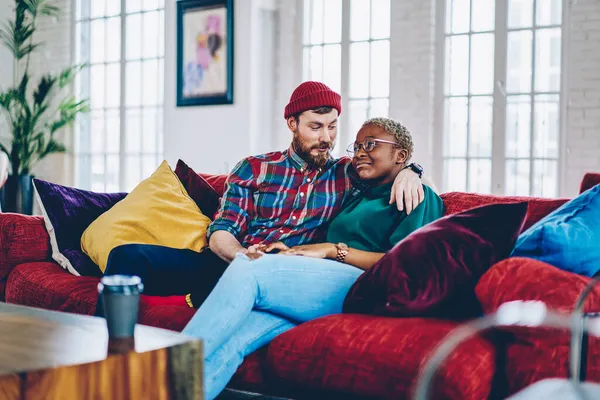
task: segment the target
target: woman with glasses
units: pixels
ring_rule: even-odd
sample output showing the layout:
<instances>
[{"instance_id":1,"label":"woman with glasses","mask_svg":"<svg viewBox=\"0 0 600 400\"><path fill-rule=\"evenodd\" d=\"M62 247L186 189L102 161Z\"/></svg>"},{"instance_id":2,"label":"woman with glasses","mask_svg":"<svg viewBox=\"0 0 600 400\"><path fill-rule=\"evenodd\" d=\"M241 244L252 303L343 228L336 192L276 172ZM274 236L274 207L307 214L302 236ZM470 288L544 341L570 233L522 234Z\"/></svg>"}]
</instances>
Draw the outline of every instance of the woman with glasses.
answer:
<instances>
[{"instance_id":1,"label":"woman with glasses","mask_svg":"<svg viewBox=\"0 0 600 400\"><path fill-rule=\"evenodd\" d=\"M386 118L374 118L365 122L357 134L356 142L348 148L356 174L354 191L345 202L343 209L331 222L325 242L289 248L282 243L254 247L247 255L239 255L229 266L209 296L182 333L204 339L204 353L210 355L205 361L205 392L208 399L214 398L226 386L245 356L268 343L277 335L301 323L327 315L341 313L344 299L352 285L361 274L373 266L398 242L415 230L441 217L443 213L443 202L433 190L424 185L425 200L409 215L399 211L395 205L389 202L392 184L397 174L405 167L413 152L413 140L407 129L399 122Z\"/></svg>"}]
</instances>

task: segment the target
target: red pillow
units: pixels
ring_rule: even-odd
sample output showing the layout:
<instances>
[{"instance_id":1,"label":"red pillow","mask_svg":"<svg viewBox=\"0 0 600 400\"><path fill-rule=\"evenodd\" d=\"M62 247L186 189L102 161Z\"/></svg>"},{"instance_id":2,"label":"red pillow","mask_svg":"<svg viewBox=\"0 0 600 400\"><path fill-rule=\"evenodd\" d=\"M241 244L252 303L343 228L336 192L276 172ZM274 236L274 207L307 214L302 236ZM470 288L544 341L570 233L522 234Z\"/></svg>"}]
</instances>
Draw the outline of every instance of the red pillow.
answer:
<instances>
[{"instance_id":1,"label":"red pillow","mask_svg":"<svg viewBox=\"0 0 600 400\"><path fill-rule=\"evenodd\" d=\"M186 164L182 160L178 160L175 171L175 173L190 196L199 207L203 214L211 218L215 215L219 207L219 196L215 189L209 183Z\"/></svg>"},{"instance_id":2,"label":"red pillow","mask_svg":"<svg viewBox=\"0 0 600 400\"><path fill-rule=\"evenodd\" d=\"M474 292L474 287L481 276L494 264L510 255L522 226L527 212L527 202L484 206L441 218L417 230L400 242L375 265L357 280L346 297L343 310L350 313L362 313L389 316L419 316L461 319L469 318L482 313Z\"/></svg>"}]
</instances>

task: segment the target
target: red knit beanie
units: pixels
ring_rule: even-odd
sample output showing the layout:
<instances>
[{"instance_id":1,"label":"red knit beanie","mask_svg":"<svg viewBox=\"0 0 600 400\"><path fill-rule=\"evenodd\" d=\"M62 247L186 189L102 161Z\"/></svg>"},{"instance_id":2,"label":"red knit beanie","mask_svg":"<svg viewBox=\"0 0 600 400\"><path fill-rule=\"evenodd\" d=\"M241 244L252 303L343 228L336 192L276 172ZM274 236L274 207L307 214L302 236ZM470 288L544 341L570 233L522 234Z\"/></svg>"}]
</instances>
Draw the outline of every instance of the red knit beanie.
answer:
<instances>
[{"instance_id":1,"label":"red knit beanie","mask_svg":"<svg viewBox=\"0 0 600 400\"><path fill-rule=\"evenodd\" d=\"M299 85L294 91L291 96L288 104L285 108L284 117L286 119L294 115L305 111L327 106L336 109L340 115L342 110L341 101L341 96L337 93L321 82L308 81Z\"/></svg>"}]
</instances>

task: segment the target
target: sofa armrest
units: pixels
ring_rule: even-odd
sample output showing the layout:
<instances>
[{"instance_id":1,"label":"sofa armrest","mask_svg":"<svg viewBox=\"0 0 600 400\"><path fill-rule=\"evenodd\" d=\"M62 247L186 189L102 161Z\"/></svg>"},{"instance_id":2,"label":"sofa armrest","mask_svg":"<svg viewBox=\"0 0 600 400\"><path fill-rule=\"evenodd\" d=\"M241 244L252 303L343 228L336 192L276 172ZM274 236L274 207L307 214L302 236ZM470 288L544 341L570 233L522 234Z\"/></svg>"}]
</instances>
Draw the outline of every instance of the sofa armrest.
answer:
<instances>
[{"instance_id":1,"label":"sofa armrest","mask_svg":"<svg viewBox=\"0 0 600 400\"><path fill-rule=\"evenodd\" d=\"M485 313L490 313L496 311L500 305L506 302L518 300L535 300L544 302L548 307L556 311L569 313L573 311L579 296L589 282L591 278L579 275L559 269L549 264L537 260L521 257L511 257L496 264L485 273L479 281L476 287L476 295L482 306ZM600 287L596 287L590 294L585 307L586 311L600 311Z\"/></svg>"},{"instance_id":2,"label":"sofa armrest","mask_svg":"<svg viewBox=\"0 0 600 400\"><path fill-rule=\"evenodd\" d=\"M50 259L51 251L49 240L49 236L45 227L43 217L39 216L27 216L19 214L5 213L0 214L0 283L4 282L14 267L17 265L29 262L46 261ZM3 289L0 294L1 299L4 295Z\"/></svg>"}]
</instances>

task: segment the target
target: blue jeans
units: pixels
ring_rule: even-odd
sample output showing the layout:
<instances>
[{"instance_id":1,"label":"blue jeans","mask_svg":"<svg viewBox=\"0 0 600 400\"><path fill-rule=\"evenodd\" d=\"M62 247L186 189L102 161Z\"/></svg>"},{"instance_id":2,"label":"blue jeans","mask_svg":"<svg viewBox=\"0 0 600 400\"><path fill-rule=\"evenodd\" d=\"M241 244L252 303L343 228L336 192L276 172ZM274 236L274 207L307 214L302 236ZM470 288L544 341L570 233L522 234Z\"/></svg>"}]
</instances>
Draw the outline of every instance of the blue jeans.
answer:
<instances>
[{"instance_id":1,"label":"blue jeans","mask_svg":"<svg viewBox=\"0 0 600 400\"><path fill-rule=\"evenodd\" d=\"M203 339L205 360L204 377L205 397L210 400L215 398L226 386L246 355L267 344L278 335L301 323L327 315L341 313L344 299L350 288L363 271L352 266L334 261L297 256L263 255L260 259L253 261L242 255L238 255L225 272L214 289L185 328L182 333Z\"/></svg>"}]
</instances>

